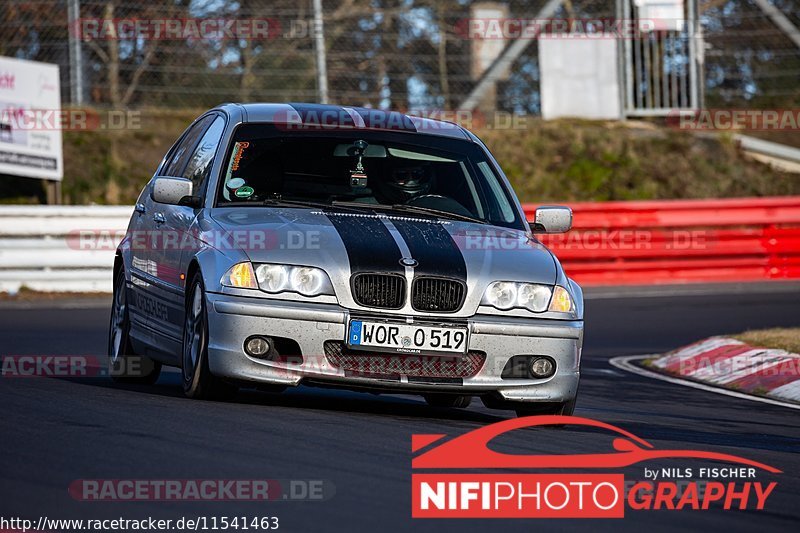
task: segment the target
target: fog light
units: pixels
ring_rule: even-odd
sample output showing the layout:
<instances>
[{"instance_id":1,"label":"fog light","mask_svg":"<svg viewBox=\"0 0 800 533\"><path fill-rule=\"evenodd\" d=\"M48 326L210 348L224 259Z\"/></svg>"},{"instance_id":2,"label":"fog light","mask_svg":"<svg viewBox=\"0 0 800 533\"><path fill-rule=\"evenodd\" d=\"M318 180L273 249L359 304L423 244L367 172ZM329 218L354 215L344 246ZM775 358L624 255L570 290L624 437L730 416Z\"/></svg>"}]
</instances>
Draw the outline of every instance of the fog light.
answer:
<instances>
[{"instance_id":1,"label":"fog light","mask_svg":"<svg viewBox=\"0 0 800 533\"><path fill-rule=\"evenodd\" d=\"M244 348L247 354L254 357L262 357L270 351L271 344L267 338L256 336L246 340Z\"/></svg>"},{"instance_id":2,"label":"fog light","mask_svg":"<svg viewBox=\"0 0 800 533\"><path fill-rule=\"evenodd\" d=\"M542 357L532 359L529 369L532 376L536 378L545 378L550 376L554 373L555 365L551 359Z\"/></svg>"}]
</instances>

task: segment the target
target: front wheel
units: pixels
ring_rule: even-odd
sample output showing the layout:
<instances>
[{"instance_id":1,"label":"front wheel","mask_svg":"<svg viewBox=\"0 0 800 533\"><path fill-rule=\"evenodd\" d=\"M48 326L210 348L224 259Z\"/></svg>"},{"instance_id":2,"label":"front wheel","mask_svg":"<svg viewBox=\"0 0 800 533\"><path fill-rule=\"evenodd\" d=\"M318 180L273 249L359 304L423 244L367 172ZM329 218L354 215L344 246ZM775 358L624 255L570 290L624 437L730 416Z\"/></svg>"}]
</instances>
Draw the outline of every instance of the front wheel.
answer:
<instances>
[{"instance_id":1,"label":"front wheel","mask_svg":"<svg viewBox=\"0 0 800 533\"><path fill-rule=\"evenodd\" d=\"M151 384L155 383L160 375L161 363L153 360L148 357L136 355L133 349L130 338L130 318L126 292L126 280L124 268L120 268L114 277L113 296L108 339L109 371L113 380L120 383Z\"/></svg>"},{"instance_id":2,"label":"front wheel","mask_svg":"<svg viewBox=\"0 0 800 533\"><path fill-rule=\"evenodd\" d=\"M220 379L211 373L208 362L208 322L204 287L201 275L197 273L192 280L186 303L184 330L182 346L182 366L183 386L186 396L196 399L217 400L225 400L233 398L236 394L237 387Z\"/></svg>"}]
</instances>

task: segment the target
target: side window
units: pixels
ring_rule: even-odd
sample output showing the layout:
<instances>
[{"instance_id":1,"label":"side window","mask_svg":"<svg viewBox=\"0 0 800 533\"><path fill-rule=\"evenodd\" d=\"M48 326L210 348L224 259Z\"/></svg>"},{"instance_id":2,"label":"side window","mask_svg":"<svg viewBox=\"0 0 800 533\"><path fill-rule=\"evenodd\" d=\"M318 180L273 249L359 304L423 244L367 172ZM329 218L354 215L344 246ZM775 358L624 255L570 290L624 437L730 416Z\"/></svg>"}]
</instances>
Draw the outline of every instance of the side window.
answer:
<instances>
[{"instance_id":1,"label":"side window","mask_svg":"<svg viewBox=\"0 0 800 533\"><path fill-rule=\"evenodd\" d=\"M492 208L491 203L496 203L496 207L499 209L502 220L509 223L515 221L515 215L514 210L502 188L497 178L487 162L481 161L477 165L484 176L493 194L494 202L490 202L490 208Z\"/></svg>"},{"instance_id":2,"label":"side window","mask_svg":"<svg viewBox=\"0 0 800 533\"><path fill-rule=\"evenodd\" d=\"M181 176L191 154L198 140L214 117L210 115L197 122L186 134L174 150L170 157L170 161L166 163L161 173L163 175L177 177Z\"/></svg>"},{"instance_id":3,"label":"side window","mask_svg":"<svg viewBox=\"0 0 800 533\"><path fill-rule=\"evenodd\" d=\"M193 154L189 160L182 177L192 180L194 187L195 194L199 196L203 194L204 189L213 165L214 156L225 128L225 121L223 117L218 116L204 134Z\"/></svg>"}]
</instances>

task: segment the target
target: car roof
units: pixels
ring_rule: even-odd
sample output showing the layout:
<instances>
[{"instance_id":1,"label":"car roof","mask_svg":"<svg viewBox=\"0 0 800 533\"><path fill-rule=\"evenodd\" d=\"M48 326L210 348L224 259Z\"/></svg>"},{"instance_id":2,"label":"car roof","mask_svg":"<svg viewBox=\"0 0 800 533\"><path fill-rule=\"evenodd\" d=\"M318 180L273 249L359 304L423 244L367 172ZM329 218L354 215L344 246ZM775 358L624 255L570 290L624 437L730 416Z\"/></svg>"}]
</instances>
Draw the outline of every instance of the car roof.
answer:
<instances>
[{"instance_id":1,"label":"car roof","mask_svg":"<svg viewBox=\"0 0 800 533\"><path fill-rule=\"evenodd\" d=\"M288 123L307 126L322 125L329 127L365 128L370 129L434 135L474 141L474 136L459 125L452 122L408 115L395 111L387 111L369 108L309 103L226 103L215 108L229 113L236 107L243 115L243 123L267 122L272 123Z\"/></svg>"}]
</instances>

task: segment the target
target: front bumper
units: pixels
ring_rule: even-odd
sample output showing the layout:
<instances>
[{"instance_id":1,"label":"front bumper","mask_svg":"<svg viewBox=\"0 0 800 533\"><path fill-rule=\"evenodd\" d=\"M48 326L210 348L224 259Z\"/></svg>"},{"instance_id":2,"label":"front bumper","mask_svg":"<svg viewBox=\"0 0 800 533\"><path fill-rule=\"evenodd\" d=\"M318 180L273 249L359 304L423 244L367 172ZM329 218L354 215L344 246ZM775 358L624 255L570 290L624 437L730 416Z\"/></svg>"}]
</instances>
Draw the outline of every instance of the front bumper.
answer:
<instances>
[{"instance_id":1,"label":"front bumper","mask_svg":"<svg viewBox=\"0 0 800 533\"><path fill-rule=\"evenodd\" d=\"M510 401L561 402L572 400L577 394L584 322L475 315L466 321L469 332L469 350L485 354L485 360L475 374L458 379L411 379L401 375L393 378L371 375L355 375L333 365L325 352L325 341L342 342L345 338L350 311L337 305L243 297L208 292L209 338L209 366L213 374L233 380L281 385L296 386L303 382L411 393L442 392L477 395L492 393ZM244 340L253 335L260 335L293 339L299 346L302 357L283 361L258 359L248 356L243 349ZM556 373L547 379L502 379L501 374L509 358L516 355L547 355L556 361Z\"/></svg>"}]
</instances>

